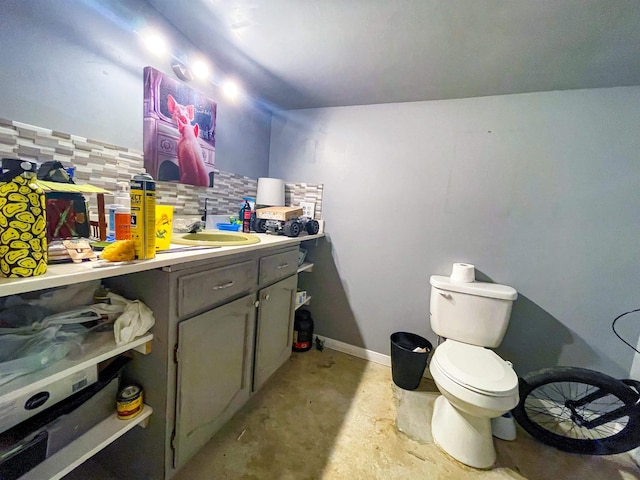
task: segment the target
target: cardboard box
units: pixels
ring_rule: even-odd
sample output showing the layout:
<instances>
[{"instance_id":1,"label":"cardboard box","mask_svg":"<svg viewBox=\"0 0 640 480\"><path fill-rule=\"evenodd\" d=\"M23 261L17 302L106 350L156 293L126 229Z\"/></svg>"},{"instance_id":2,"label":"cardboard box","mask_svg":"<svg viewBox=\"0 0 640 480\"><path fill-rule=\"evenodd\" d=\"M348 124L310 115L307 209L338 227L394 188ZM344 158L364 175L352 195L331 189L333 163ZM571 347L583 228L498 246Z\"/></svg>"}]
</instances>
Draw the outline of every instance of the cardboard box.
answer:
<instances>
[{"instance_id":1,"label":"cardboard box","mask_svg":"<svg viewBox=\"0 0 640 480\"><path fill-rule=\"evenodd\" d=\"M306 302L307 298L307 292L305 291L297 291L296 295L296 299L295 303L296 307L300 306Z\"/></svg>"},{"instance_id":2,"label":"cardboard box","mask_svg":"<svg viewBox=\"0 0 640 480\"><path fill-rule=\"evenodd\" d=\"M298 266L301 266L306 258L307 250L303 249L304 248L299 248L298 257Z\"/></svg>"},{"instance_id":3,"label":"cardboard box","mask_svg":"<svg viewBox=\"0 0 640 480\"><path fill-rule=\"evenodd\" d=\"M267 207L265 208L261 208L256 211L256 218L261 219L272 220L276 220L283 221L302 216L303 211L301 207Z\"/></svg>"}]
</instances>

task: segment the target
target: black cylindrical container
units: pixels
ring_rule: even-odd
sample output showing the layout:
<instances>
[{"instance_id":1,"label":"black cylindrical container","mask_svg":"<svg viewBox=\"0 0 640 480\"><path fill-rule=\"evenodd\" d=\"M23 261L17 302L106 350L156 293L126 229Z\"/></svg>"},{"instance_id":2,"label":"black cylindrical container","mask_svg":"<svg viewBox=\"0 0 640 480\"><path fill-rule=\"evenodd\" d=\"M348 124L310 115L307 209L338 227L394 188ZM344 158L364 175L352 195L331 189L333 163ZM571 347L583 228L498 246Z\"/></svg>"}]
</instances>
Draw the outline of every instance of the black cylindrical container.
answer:
<instances>
[{"instance_id":1,"label":"black cylindrical container","mask_svg":"<svg viewBox=\"0 0 640 480\"><path fill-rule=\"evenodd\" d=\"M293 341L293 345L292 347L293 351L302 352L307 351L311 348L313 341L313 332L314 324L309 311L305 310L298 310L295 315L294 324Z\"/></svg>"},{"instance_id":2,"label":"black cylindrical container","mask_svg":"<svg viewBox=\"0 0 640 480\"><path fill-rule=\"evenodd\" d=\"M400 387L407 390L414 390L418 388L427 364L428 357L433 347L431 343L426 339L418 335L407 332L396 332L391 335L391 352L392 378L395 384ZM413 351L418 347L424 349L424 352L417 352Z\"/></svg>"}]
</instances>

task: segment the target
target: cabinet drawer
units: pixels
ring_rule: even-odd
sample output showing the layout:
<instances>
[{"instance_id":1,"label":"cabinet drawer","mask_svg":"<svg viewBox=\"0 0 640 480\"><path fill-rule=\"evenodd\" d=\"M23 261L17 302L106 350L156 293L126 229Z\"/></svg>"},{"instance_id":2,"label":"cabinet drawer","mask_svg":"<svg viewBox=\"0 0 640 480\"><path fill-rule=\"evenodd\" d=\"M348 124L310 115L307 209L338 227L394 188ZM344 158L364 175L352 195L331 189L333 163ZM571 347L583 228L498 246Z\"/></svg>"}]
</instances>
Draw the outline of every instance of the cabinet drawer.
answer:
<instances>
[{"instance_id":1,"label":"cabinet drawer","mask_svg":"<svg viewBox=\"0 0 640 480\"><path fill-rule=\"evenodd\" d=\"M253 259L248 261L184 276L178 279L178 316L181 318L208 308L239 294L250 290L256 284L256 263Z\"/></svg>"},{"instance_id":2,"label":"cabinet drawer","mask_svg":"<svg viewBox=\"0 0 640 480\"><path fill-rule=\"evenodd\" d=\"M260 260L260 264L259 283L262 285L270 283L293 274L297 271L298 263L298 249L288 251L268 256L262 257Z\"/></svg>"}]
</instances>

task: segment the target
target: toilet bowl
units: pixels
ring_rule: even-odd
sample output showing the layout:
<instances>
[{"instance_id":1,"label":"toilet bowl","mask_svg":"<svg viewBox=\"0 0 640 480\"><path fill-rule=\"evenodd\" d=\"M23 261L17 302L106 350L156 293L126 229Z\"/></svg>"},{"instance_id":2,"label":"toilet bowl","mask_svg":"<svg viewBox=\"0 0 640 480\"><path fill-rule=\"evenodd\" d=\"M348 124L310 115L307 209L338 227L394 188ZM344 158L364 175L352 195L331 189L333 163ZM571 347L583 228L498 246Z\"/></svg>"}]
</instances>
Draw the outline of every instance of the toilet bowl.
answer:
<instances>
[{"instance_id":1,"label":"toilet bowl","mask_svg":"<svg viewBox=\"0 0 640 480\"><path fill-rule=\"evenodd\" d=\"M430 276L430 325L435 334L446 340L436 348L431 359L430 372L441 394L436 400L432 417L432 436L436 444L447 453L464 464L478 468L491 468L496 458L491 429L491 418L497 418L515 407L518 402L518 378L510 364L489 349L499 346L507 330L513 303L517 297L517 291L510 286L476 281L474 271L462 279L455 275L455 265L451 277L434 275ZM469 264L458 264L468 270L476 268Z\"/></svg>"},{"instance_id":2,"label":"toilet bowl","mask_svg":"<svg viewBox=\"0 0 640 480\"><path fill-rule=\"evenodd\" d=\"M511 365L489 349L452 340L447 340L436 348L431 359L430 372L441 394L436 401L432 421L432 435L436 444L454 458L470 466L478 468L490 468L495 461L496 455L491 432L491 418L499 417L514 408L519 401L517 376Z\"/></svg>"}]
</instances>

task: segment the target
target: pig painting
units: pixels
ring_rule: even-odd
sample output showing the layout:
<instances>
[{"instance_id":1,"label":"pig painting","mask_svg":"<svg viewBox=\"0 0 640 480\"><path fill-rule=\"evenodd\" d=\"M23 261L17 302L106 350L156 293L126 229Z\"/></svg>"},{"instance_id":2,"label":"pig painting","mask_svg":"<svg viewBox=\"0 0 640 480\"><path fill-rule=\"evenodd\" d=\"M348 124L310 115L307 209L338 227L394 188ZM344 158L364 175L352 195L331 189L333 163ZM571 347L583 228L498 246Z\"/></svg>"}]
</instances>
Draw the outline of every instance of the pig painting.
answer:
<instances>
[{"instance_id":1,"label":"pig painting","mask_svg":"<svg viewBox=\"0 0 640 480\"><path fill-rule=\"evenodd\" d=\"M212 188L214 184L214 177L216 149L216 125L217 103L206 95L149 66L144 68L143 113L143 139L144 169L157 181L179 183L195 186Z\"/></svg>"},{"instance_id":2,"label":"pig painting","mask_svg":"<svg viewBox=\"0 0 640 480\"><path fill-rule=\"evenodd\" d=\"M167 98L167 107L177 125L180 135L180 139L177 148L177 152L178 164L180 172L180 182L197 186L209 186L209 180L205 169L203 155L201 147L198 142L199 124L192 125L194 118L194 105L182 105L176 101L172 95L168 93Z\"/></svg>"}]
</instances>

